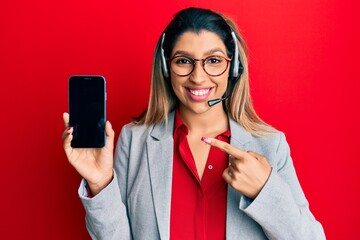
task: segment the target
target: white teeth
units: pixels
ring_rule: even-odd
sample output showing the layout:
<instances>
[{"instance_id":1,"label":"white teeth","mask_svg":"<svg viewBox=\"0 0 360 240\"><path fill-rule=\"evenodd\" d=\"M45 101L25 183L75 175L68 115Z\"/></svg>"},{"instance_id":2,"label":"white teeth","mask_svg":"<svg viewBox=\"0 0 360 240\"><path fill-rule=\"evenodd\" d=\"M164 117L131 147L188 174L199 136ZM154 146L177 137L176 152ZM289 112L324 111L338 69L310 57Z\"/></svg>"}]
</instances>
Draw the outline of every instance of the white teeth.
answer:
<instances>
[{"instance_id":1,"label":"white teeth","mask_svg":"<svg viewBox=\"0 0 360 240\"><path fill-rule=\"evenodd\" d=\"M194 90L190 89L191 94L198 96L201 96L207 94L209 91L209 89Z\"/></svg>"}]
</instances>

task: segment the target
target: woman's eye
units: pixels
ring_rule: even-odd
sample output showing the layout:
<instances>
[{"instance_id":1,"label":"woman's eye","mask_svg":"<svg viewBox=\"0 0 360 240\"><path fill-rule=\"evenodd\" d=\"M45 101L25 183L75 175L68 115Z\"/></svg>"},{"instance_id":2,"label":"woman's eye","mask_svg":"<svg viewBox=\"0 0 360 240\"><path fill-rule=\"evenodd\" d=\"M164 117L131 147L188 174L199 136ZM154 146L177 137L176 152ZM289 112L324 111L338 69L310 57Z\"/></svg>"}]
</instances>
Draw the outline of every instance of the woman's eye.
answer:
<instances>
[{"instance_id":1,"label":"woman's eye","mask_svg":"<svg viewBox=\"0 0 360 240\"><path fill-rule=\"evenodd\" d=\"M205 63L208 64L216 64L221 62L223 60L221 58L217 57L209 57L211 58L207 58Z\"/></svg>"},{"instance_id":2,"label":"woman's eye","mask_svg":"<svg viewBox=\"0 0 360 240\"><path fill-rule=\"evenodd\" d=\"M177 58L175 61L176 64L192 64L192 61L190 59L186 58Z\"/></svg>"}]
</instances>

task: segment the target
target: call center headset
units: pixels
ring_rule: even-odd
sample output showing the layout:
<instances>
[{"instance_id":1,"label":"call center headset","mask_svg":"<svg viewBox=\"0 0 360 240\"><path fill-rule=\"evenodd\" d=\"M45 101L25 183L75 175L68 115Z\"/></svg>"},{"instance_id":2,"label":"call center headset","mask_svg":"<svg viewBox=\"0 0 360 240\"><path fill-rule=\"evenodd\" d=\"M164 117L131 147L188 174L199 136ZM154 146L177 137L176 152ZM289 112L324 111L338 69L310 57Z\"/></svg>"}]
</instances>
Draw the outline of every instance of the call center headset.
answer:
<instances>
[{"instance_id":1,"label":"call center headset","mask_svg":"<svg viewBox=\"0 0 360 240\"><path fill-rule=\"evenodd\" d=\"M233 39L235 48L234 47L234 51L233 60L231 61L230 68L230 77L234 82L232 83L233 87L239 79L243 71L243 67L240 62L239 55L239 49L235 32L231 30L231 35ZM165 56L163 45L165 38L165 33L162 34L161 45L161 56L162 68L163 74L165 78L169 78L170 75L169 72L166 59ZM226 99L231 96L227 96L222 98L208 101L208 104L210 107Z\"/></svg>"}]
</instances>

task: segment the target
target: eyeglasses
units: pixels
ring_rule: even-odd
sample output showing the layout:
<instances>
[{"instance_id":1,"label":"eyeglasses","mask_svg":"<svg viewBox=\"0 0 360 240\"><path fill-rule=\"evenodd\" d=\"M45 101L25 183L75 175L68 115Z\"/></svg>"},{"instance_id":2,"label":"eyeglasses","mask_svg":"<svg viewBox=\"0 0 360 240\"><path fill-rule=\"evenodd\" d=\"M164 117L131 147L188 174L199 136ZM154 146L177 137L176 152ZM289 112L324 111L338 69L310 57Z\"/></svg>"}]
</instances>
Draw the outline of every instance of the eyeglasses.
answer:
<instances>
[{"instance_id":1,"label":"eyeglasses","mask_svg":"<svg viewBox=\"0 0 360 240\"><path fill-rule=\"evenodd\" d=\"M213 55L208 57L204 59L196 59L186 56L180 55L172 57L169 61L170 68L176 75L181 76L188 76L194 71L196 62L197 61L201 62L201 66L208 75L214 77L222 75L226 71L230 61L232 60L222 56Z\"/></svg>"}]
</instances>

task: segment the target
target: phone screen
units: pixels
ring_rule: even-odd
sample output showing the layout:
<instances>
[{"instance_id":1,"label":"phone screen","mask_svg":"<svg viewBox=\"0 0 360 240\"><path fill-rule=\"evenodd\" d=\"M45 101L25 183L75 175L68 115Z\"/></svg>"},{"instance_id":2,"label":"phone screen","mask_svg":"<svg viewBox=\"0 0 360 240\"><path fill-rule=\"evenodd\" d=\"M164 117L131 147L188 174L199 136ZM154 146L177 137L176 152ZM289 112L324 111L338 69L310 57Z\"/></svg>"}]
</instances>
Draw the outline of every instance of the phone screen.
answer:
<instances>
[{"instance_id":1,"label":"phone screen","mask_svg":"<svg viewBox=\"0 0 360 240\"><path fill-rule=\"evenodd\" d=\"M73 128L73 138L71 144L72 147L77 148L100 148L104 146L106 137L105 131L106 113L106 83L104 77L100 76L72 76L69 80L69 112L70 118L69 123Z\"/></svg>"}]
</instances>

